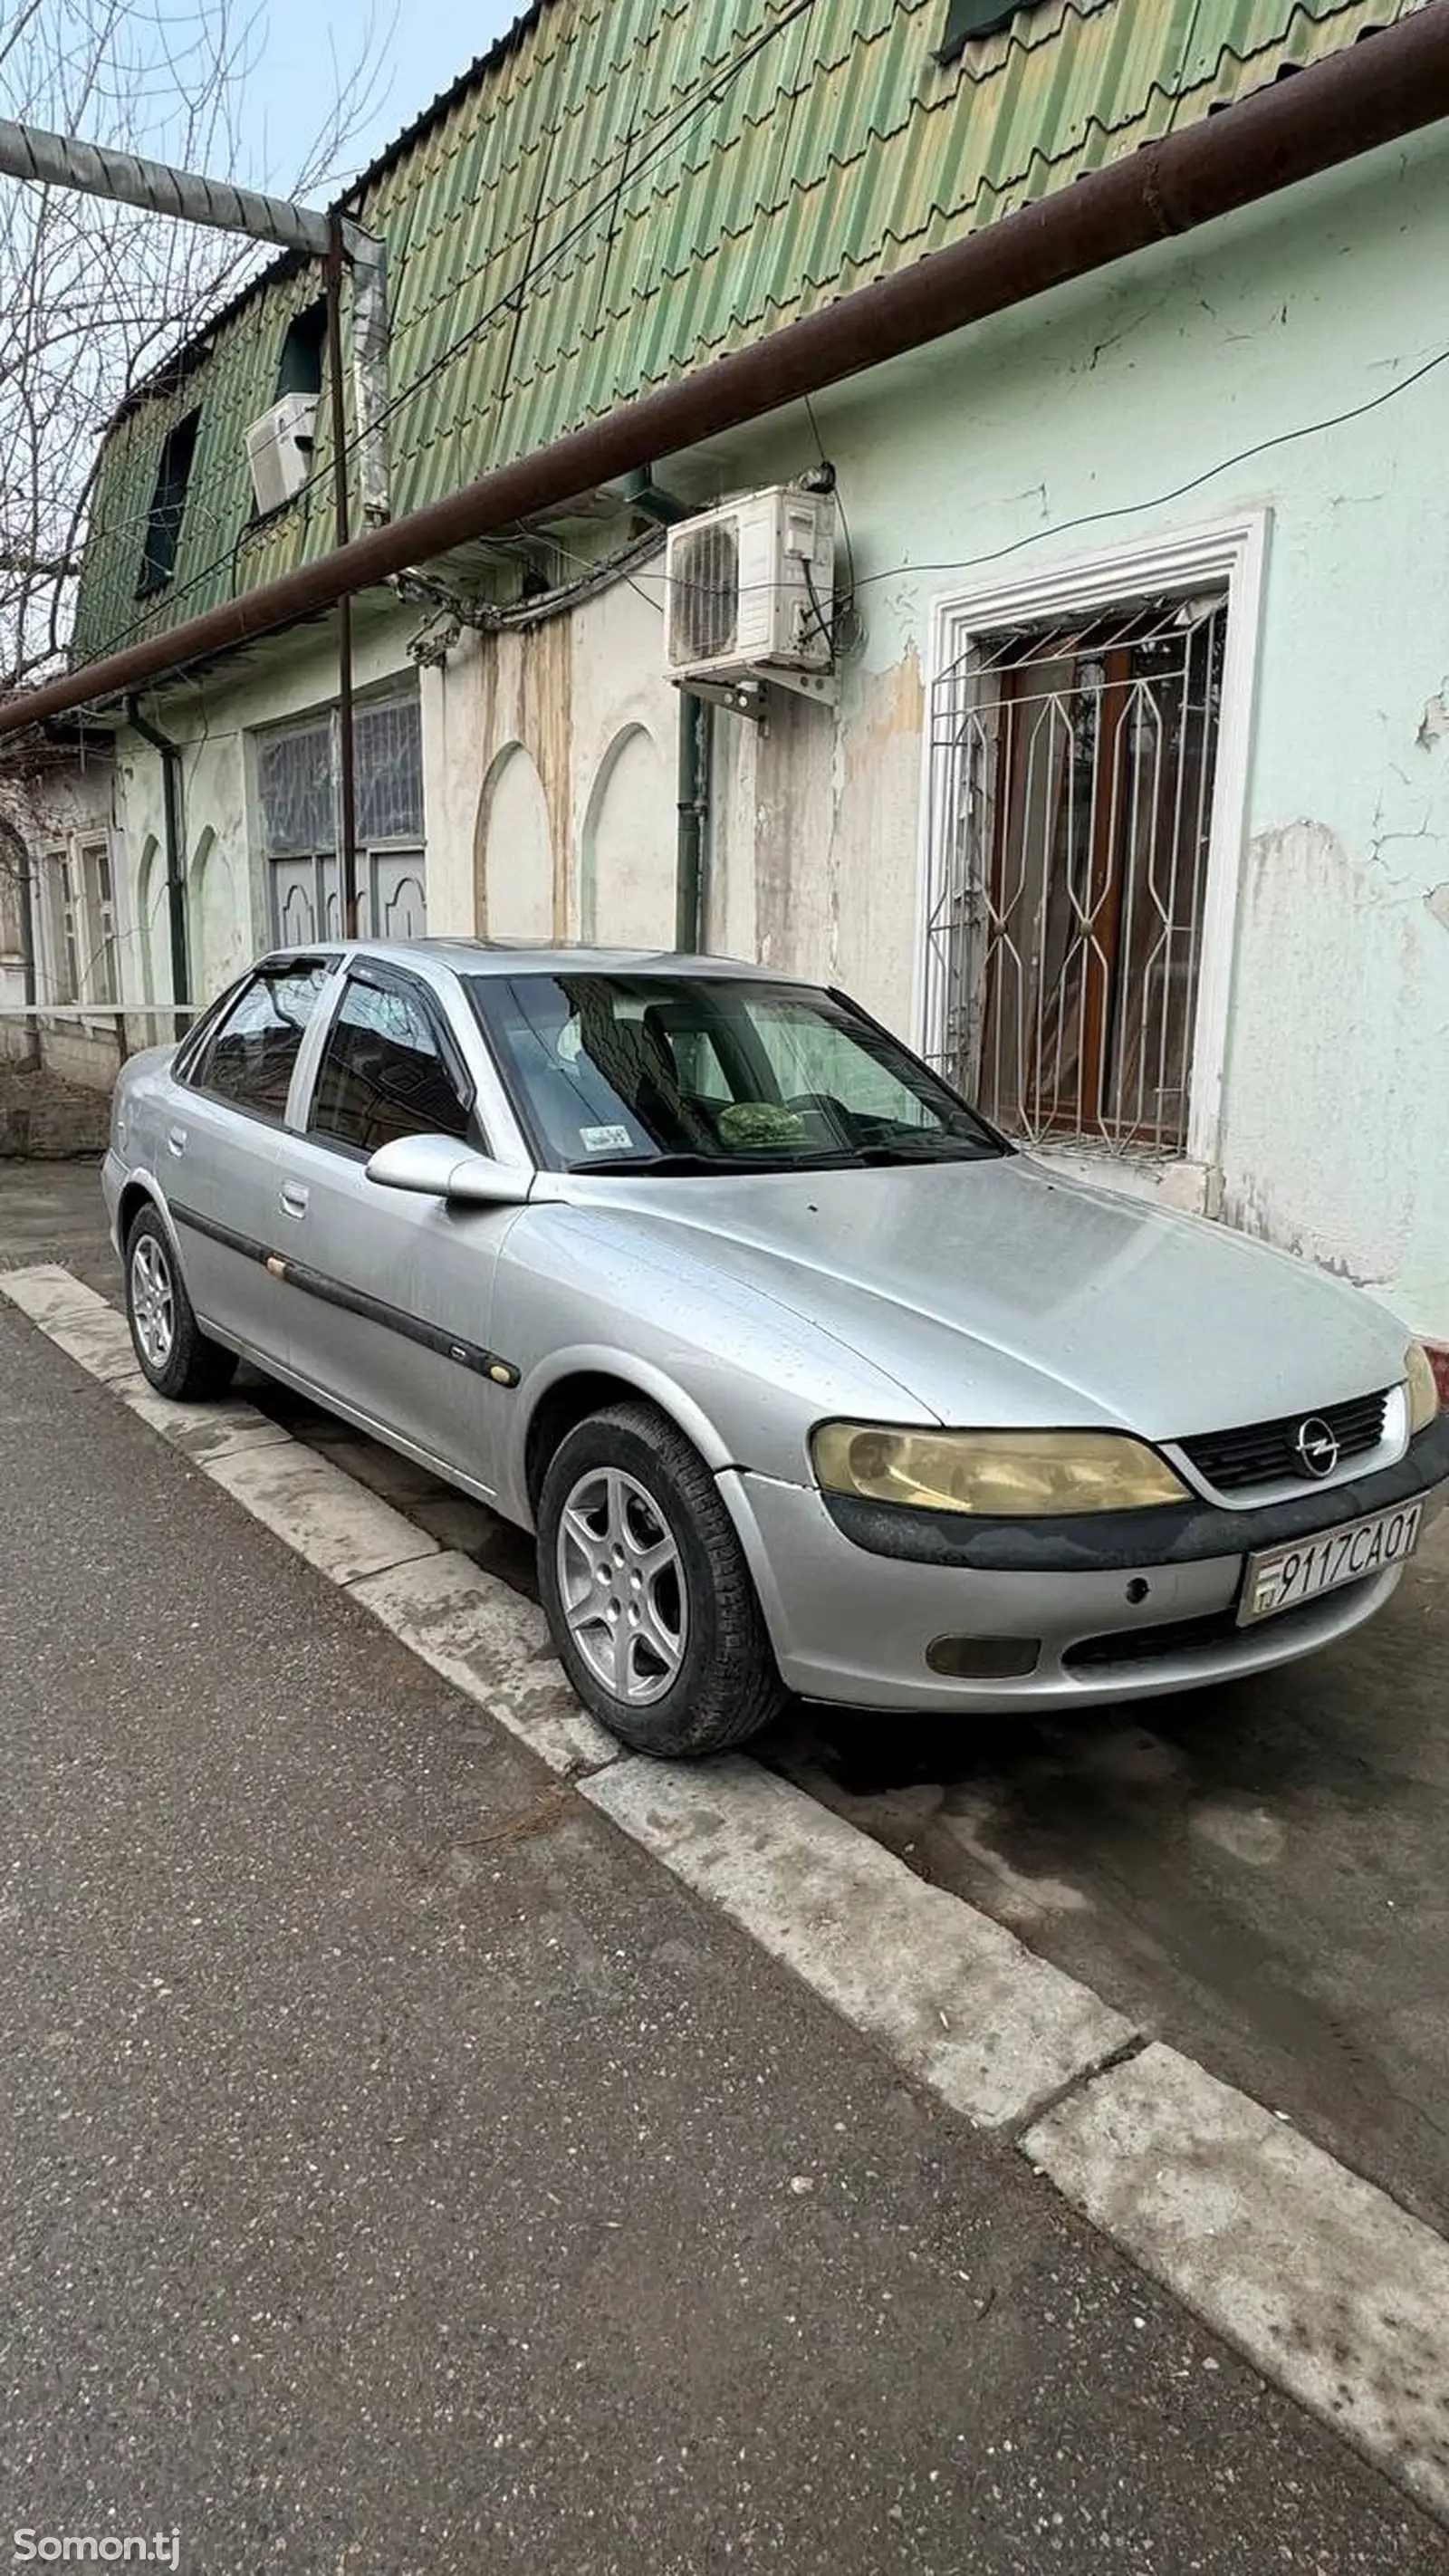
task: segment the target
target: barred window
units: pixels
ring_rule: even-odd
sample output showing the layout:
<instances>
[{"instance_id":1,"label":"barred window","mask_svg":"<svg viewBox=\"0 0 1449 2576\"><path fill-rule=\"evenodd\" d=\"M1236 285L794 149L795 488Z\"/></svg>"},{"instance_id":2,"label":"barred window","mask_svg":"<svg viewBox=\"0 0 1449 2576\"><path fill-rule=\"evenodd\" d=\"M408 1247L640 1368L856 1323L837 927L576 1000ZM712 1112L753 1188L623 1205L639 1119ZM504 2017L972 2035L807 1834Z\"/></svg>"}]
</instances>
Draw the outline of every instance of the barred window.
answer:
<instances>
[{"instance_id":1,"label":"barred window","mask_svg":"<svg viewBox=\"0 0 1449 2576\"><path fill-rule=\"evenodd\" d=\"M260 849L267 868L272 936L280 946L304 946L342 933L338 811L340 764L337 714L333 712L255 736L255 776ZM355 710L353 730L360 931L365 935L413 938L426 928L423 780L420 711L415 695L361 702Z\"/></svg>"},{"instance_id":2,"label":"barred window","mask_svg":"<svg viewBox=\"0 0 1449 2576\"><path fill-rule=\"evenodd\" d=\"M985 635L934 685L932 723L933 813L939 818L928 934L928 977L941 1005L941 1062L1001 1126L1034 1142L1075 1138L1119 1150L1184 1151L1223 678L1226 594L1215 591L1191 598L1140 599L1057 623L1013 627Z\"/></svg>"}]
</instances>

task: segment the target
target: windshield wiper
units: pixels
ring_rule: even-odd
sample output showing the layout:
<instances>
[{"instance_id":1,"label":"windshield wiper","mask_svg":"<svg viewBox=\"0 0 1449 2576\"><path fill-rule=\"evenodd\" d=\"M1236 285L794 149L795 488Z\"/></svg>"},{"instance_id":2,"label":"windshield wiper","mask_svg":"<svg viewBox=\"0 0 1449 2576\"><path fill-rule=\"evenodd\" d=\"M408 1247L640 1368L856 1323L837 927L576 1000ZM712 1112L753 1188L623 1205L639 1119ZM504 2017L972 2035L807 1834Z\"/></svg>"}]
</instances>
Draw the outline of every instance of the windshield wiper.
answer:
<instances>
[{"instance_id":1,"label":"windshield wiper","mask_svg":"<svg viewBox=\"0 0 1449 2576\"><path fill-rule=\"evenodd\" d=\"M710 1156L685 1151L648 1155L627 1155L593 1158L566 1166L570 1176L644 1174L668 1177L702 1175L731 1178L753 1173L781 1174L857 1167L863 1158L854 1147L796 1155L735 1153Z\"/></svg>"},{"instance_id":2,"label":"windshield wiper","mask_svg":"<svg viewBox=\"0 0 1449 2576\"><path fill-rule=\"evenodd\" d=\"M962 1160L996 1159L997 1150L988 1138L975 1139L940 1136L922 1138L919 1144L898 1140L888 1144L863 1145L858 1149L860 1162L871 1168Z\"/></svg>"},{"instance_id":3,"label":"windshield wiper","mask_svg":"<svg viewBox=\"0 0 1449 2576\"><path fill-rule=\"evenodd\" d=\"M570 1175L617 1175L638 1172L669 1176L717 1173L730 1167L719 1159L688 1152L656 1154L632 1154L590 1158L565 1166Z\"/></svg>"}]
</instances>

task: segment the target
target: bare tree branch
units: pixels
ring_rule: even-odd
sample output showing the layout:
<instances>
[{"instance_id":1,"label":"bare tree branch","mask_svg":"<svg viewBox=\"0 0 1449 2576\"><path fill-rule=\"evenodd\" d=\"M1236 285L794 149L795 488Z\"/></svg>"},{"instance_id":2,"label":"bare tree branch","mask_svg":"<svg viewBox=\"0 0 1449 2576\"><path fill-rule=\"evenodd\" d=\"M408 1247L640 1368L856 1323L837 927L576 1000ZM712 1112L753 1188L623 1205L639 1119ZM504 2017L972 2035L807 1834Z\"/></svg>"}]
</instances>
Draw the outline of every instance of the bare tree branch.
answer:
<instances>
[{"instance_id":1,"label":"bare tree branch","mask_svg":"<svg viewBox=\"0 0 1449 2576\"><path fill-rule=\"evenodd\" d=\"M100 435L118 406L174 346L196 333L266 255L256 245L65 191L0 180L0 692L26 685L57 664L65 651ZM0 113L54 131L224 176L246 165L242 109L260 61L265 19L257 0L0 0ZM251 172L257 184L299 198L341 182L350 147L377 107L386 34L368 17L299 168Z\"/></svg>"}]
</instances>

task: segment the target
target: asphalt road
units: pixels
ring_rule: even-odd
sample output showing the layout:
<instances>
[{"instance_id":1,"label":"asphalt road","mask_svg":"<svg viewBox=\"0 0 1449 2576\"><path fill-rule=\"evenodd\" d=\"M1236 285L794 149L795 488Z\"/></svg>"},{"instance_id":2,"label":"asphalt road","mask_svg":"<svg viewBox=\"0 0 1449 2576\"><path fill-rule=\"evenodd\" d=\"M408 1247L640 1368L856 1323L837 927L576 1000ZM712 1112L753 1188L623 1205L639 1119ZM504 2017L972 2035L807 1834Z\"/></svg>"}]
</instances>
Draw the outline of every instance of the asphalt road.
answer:
<instances>
[{"instance_id":1,"label":"asphalt road","mask_svg":"<svg viewBox=\"0 0 1449 2576\"><path fill-rule=\"evenodd\" d=\"M993 1914L1140 2024L1278 2109L1441 2231L1449 2229L1449 1522L1443 1518L1388 1612L1359 1637L1287 1671L1221 1690L1048 1724L936 1722L796 1710L758 1749L763 1758L939 1883ZM531 1543L493 1514L259 1378L249 1393L425 1527L524 1590L534 1590ZM107 1294L118 1291L90 1169L0 1165L0 1259L60 1257Z\"/></svg>"},{"instance_id":2,"label":"asphalt road","mask_svg":"<svg viewBox=\"0 0 1449 2576\"><path fill-rule=\"evenodd\" d=\"M922 1723L796 1711L767 1748L767 1760L939 1883L989 1912L1143 2025L1277 2110L1437 2228L1449 2233L1449 1515L1429 1535L1392 1604L1370 1627L1317 1658L1235 1686L1051 1723Z\"/></svg>"},{"instance_id":3,"label":"asphalt road","mask_svg":"<svg viewBox=\"0 0 1449 2576\"><path fill-rule=\"evenodd\" d=\"M1443 2536L1072 2219L1014 2155L920 2098L795 1984L622 1840L8 1311L0 1315L0 1701L6 1739L0 1951L4 2534L180 2528L182 2565L228 2576L286 2567L323 2576L461 2576L534 2567L569 2576L691 2576L780 2567L794 2576L1020 2576L1090 2565L1159 2576L1426 2576L1445 2565Z\"/></svg>"}]
</instances>

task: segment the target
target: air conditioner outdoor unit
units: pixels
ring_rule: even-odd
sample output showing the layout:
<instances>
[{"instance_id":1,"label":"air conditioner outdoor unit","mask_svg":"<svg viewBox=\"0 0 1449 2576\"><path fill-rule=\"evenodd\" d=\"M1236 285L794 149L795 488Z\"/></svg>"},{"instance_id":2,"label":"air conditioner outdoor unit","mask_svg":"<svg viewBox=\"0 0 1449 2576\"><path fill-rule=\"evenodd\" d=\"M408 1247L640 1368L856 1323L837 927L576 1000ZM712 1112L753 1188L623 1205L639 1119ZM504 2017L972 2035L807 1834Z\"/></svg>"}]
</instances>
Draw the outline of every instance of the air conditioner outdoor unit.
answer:
<instances>
[{"instance_id":1,"label":"air conditioner outdoor unit","mask_svg":"<svg viewBox=\"0 0 1449 2576\"><path fill-rule=\"evenodd\" d=\"M310 475L318 396L294 392L283 397L246 430L246 445L257 512L262 516L283 504L301 489Z\"/></svg>"},{"instance_id":2,"label":"air conditioner outdoor unit","mask_svg":"<svg viewBox=\"0 0 1449 2576\"><path fill-rule=\"evenodd\" d=\"M832 632L836 506L831 495L782 486L748 496L670 528L667 555L667 675L678 682L772 679L814 695L826 695L833 664Z\"/></svg>"}]
</instances>

